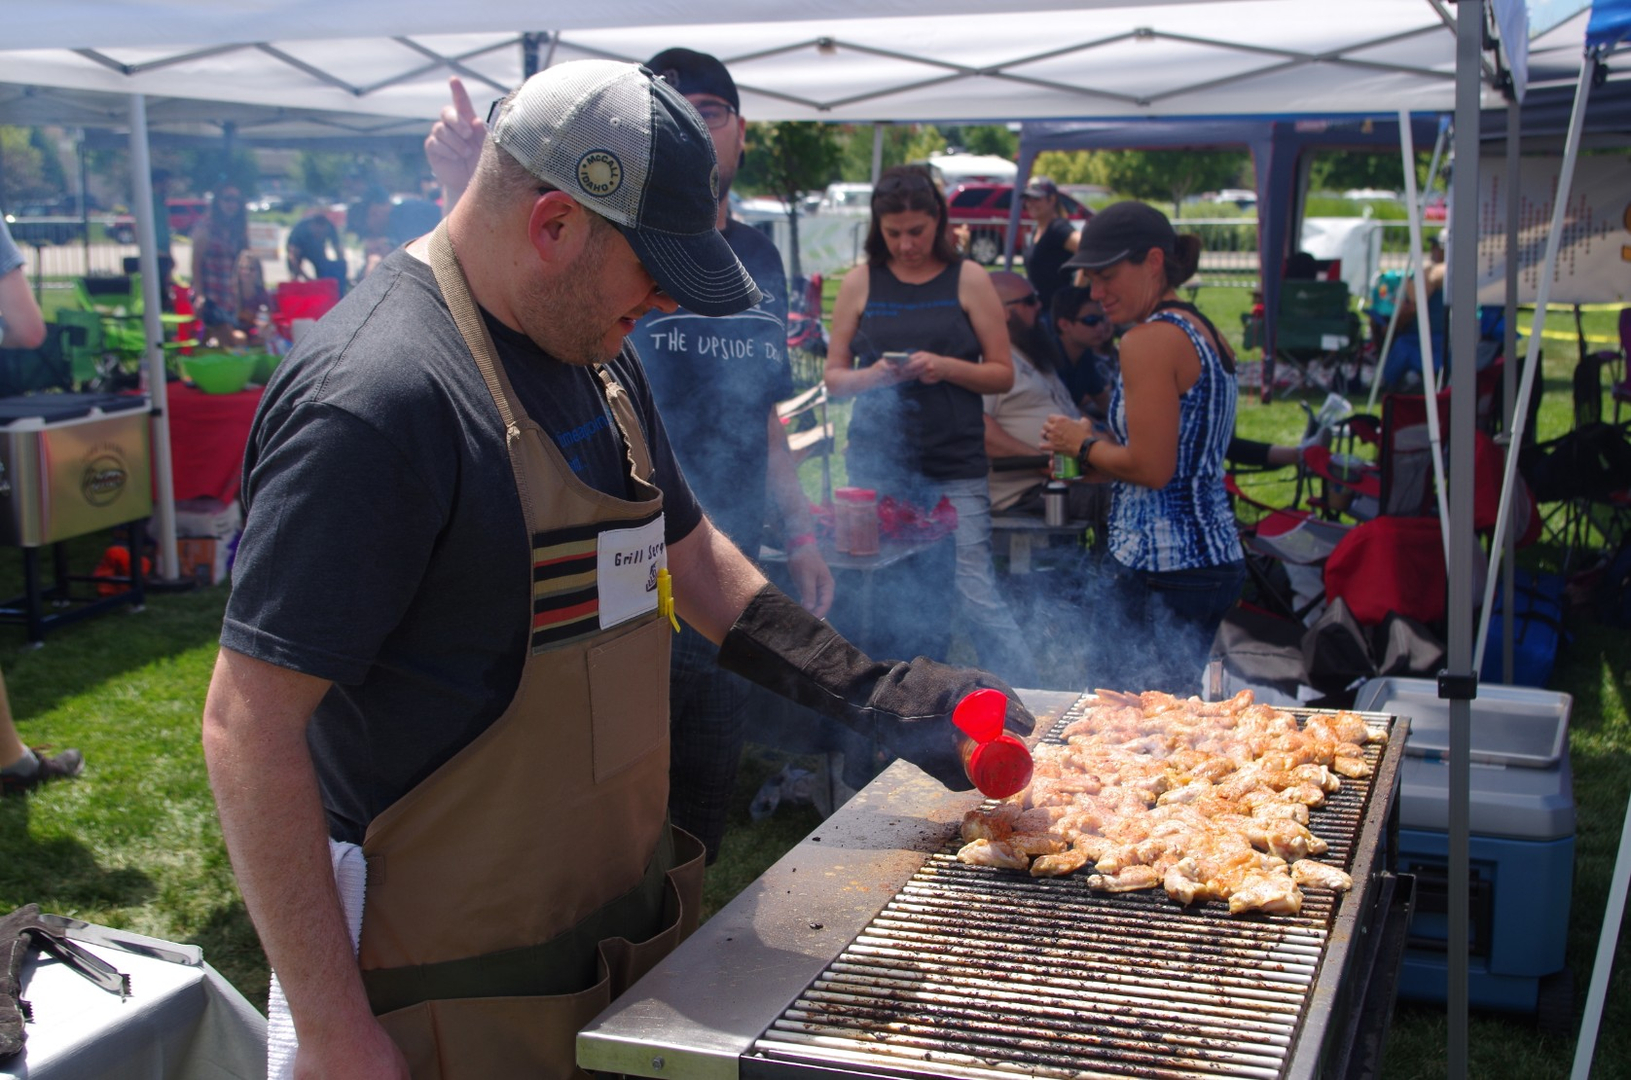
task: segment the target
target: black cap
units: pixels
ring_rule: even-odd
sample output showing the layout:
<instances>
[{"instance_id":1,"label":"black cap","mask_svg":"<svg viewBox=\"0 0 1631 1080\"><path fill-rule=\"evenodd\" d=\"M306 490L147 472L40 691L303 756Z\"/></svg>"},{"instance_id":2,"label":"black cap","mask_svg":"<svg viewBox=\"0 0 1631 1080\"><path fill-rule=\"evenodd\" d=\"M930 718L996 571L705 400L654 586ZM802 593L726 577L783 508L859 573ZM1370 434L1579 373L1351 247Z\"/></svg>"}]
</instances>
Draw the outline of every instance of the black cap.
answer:
<instances>
[{"instance_id":1,"label":"black cap","mask_svg":"<svg viewBox=\"0 0 1631 1080\"><path fill-rule=\"evenodd\" d=\"M1032 177L1023 191L1023 197L1030 198L1043 198L1051 196L1057 196L1059 192L1057 185L1047 176Z\"/></svg>"},{"instance_id":2,"label":"black cap","mask_svg":"<svg viewBox=\"0 0 1631 1080\"><path fill-rule=\"evenodd\" d=\"M740 104L738 92L734 81L721 61L711 55L680 47L674 47L654 55L645 65L657 75L672 85L683 95L709 94L727 102L739 112Z\"/></svg>"},{"instance_id":3,"label":"black cap","mask_svg":"<svg viewBox=\"0 0 1631 1080\"><path fill-rule=\"evenodd\" d=\"M720 179L713 142L701 117L674 86L636 65L596 59L560 62L532 76L514 95L497 104L488 121L489 137L537 177L617 225L640 260L662 288L689 311L706 316L731 315L758 304L762 294L716 227Z\"/></svg>"},{"instance_id":4,"label":"black cap","mask_svg":"<svg viewBox=\"0 0 1631 1080\"><path fill-rule=\"evenodd\" d=\"M1173 254L1176 243L1176 234L1168 218L1158 210L1142 202L1122 201L1111 205L1097 212L1086 224L1080 234L1076 253L1063 265L1067 268L1100 269L1154 248L1159 248L1169 255Z\"/></svg>"}]
</instances>

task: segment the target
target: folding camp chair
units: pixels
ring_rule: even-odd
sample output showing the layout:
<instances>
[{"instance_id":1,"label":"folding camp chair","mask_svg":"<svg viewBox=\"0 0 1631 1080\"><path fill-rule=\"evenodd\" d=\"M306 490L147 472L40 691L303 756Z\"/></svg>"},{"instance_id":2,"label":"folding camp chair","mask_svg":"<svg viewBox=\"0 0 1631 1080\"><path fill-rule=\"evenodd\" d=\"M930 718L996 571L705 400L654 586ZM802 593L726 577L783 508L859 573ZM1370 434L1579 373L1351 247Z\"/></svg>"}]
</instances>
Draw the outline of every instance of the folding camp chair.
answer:
<instances>
[{"instance_id":1,"label":"folding camp chair","mask_svg":"<svg viewBox=\"0 0 1631 1080\"><path fill-rule=\"evenodd\" d=\"M1550 506L1543 516L1548 537L1562 548L1561 566L1566 573L1578 556L1589 551L1611 555L1631 534L1631 434L1625 427L1602 421L1605 376L1611 368L1602 354L1587 354L1577 363L1573 378L1574 426L1561 437L1525 447L1519 465L1537 500Z\"/></svg>"},{"instance_id":2,"label":"folding camp chair","mask_svg":"<svg viewBox=\"0 0 1631 1080\"><path fill-rule=\"evenodd\" d=\"M1327 391L1345 392L1358 381L1358 352L1361 341L1359 317L1352 309L1348 285L1343 281L1289 280L1282 283L1279 306L1275 319L1276 364L1285 363L1300 374L1300 380L1288 380L1287 390L1308 382Z\"/></svg>"}]
</instances>

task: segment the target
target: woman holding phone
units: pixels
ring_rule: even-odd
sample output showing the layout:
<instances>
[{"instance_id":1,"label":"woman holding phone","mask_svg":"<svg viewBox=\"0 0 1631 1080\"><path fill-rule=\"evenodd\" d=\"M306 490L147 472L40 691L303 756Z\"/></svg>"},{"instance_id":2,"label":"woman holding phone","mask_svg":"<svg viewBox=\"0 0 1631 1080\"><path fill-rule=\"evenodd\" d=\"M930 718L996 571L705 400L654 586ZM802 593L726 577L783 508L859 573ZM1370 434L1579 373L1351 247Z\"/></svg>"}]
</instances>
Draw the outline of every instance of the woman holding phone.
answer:
<instances>
[{"instance_id":1,"label":"woman holding phone","mask_svg":"<svg viewBox=\"0 0 1631 1080\"><path fill-rule=\"evenodd\" d=\"M955 578L965 624L982 665L1018 687L1040 685L1015 619L997 588L990 555L990 515L982 395L1007 392L1014 378L1003 305L985 269L961 257L950 239L945 199L924 166L898 166L885 171L873 191L865 264L846 275L835 303L825 373L827 392L835 399L854 397L846 459L850 481L928 510L946 497L958 512Z\"/></svg>"}]
</instances>

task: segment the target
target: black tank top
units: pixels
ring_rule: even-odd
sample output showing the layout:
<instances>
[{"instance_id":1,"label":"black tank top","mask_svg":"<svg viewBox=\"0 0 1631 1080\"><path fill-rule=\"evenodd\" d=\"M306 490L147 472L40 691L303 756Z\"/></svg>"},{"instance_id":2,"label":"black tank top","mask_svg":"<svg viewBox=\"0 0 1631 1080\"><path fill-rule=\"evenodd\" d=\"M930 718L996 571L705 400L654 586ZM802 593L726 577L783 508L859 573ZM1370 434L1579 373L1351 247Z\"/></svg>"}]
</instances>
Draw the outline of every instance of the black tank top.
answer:
<instances>
[{"instance_id":1,"label":"black tank top","mask_svg":"<svg viewBox=\"0 0 1631 1080\"><path fill-rule=\"evenodd\" d=\"M911 472L932 480L967 479L986 476L988 465L984 447L983 403L980 394L944 381L930 385L915 381L864 393L855 399L849 431L849 453L899 464ZM917 285L903 283L885 267L870 268L868 298L852 348L859 366L872 363L884 352L921 350L981 363L981 346L958 297L961 261L953 262L929 282Z\"/></svg>"}]
</instances>

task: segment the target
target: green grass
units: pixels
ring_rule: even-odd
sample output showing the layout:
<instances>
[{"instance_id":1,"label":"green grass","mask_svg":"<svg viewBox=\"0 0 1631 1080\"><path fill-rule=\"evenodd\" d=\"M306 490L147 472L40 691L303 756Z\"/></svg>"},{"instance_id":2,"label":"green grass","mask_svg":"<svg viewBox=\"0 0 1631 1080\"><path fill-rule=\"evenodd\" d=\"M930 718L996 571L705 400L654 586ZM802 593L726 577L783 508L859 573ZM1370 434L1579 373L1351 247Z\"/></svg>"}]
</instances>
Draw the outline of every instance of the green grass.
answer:
<instances>
[{"instance_id":1,"label":"green grass","mask_svg":"<svg viewBox=\"0 0 1631 1080\"><path fill-rule=\"evenodd\" d=\"M44 648L30 649L19 626L0 626L0 660L20 729L28 742L81 747L89 763L82 779L0 801L0 912L33 901L50 910L203 947L209 960L258 1005L264 1005L268 973L224 854L198 742L200 717L227 593L225 587L152 596L143 611L120 610L49 633ZM1586 614L1569 618L1576 639L1564 648L1552 686L1575 695L1571 744L1578 814L1576 874L1568 953L1583 1003L1631 780L1631 634L1596 626ZM788 759L774 749L748 747L722 856L708 874L704 913L716 911L819 823L810 807L784 806L764 822L752 823L746 807L761 783ZM1542 1037L1527 1018L1476 1014L1471 1035L1474 1076L1551 1078L1567 1075L1573 1040ZM1383 1075L1392 1079L1443 1075L1445 1031L1443 1010L1401 1005L1396 1011ZM1609 994L1594 1076L1631 1076L1631 981L1623 954ZM1249 437L1286 441L1301 433L1302 411L1290 400L1263 405L1243 397L1238 428ZM1568 429L1571 348L1547 360L1541 437ZM1202 288L1200 305L1225 330L1236 328L1246 289ZM70 543L72 569L85 574L110 540L100 534ZM0 591L21 590L20 555L0 549ZM1536 548L1524 553L1527 560L1555 559L1557 552ZM817 467L807 462L801 476L812 488ZM842 455L834 455L835 479L842 483Z\"/></svg>"}]
</instances>

